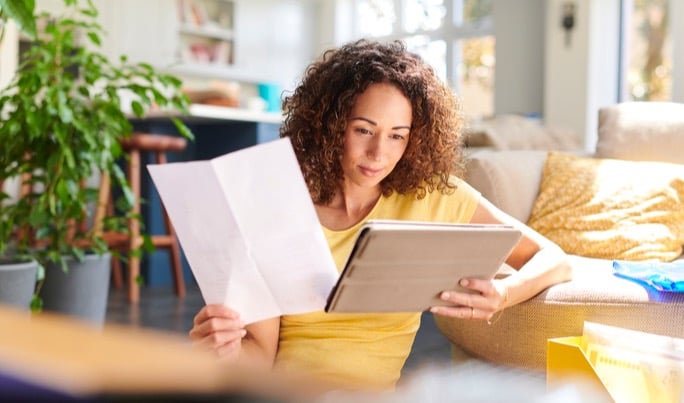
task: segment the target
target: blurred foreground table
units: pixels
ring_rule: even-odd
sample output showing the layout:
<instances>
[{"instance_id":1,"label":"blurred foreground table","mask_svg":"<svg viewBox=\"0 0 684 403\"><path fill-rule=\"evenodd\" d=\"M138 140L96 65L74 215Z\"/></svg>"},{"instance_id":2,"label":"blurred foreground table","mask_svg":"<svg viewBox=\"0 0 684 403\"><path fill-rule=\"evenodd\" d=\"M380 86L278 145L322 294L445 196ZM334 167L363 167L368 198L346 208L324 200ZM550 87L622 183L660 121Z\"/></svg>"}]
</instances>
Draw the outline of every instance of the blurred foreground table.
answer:
<instances>
[{"instance_id":1,"label":"blurred foreground table","mask_svg":"<svg viewBox=\"0 0 684 403\"><path fill-rule=\"evenodd\" d=\"M50 313L33 314L0 305L0 401L94 401L134 400L138 401L168 399L174 401L303 401L322 391L317 385L279 376L274 373L223 364L210 354L193 348L187 338L176 334L119 325L105 325L102 329L71 318Z\"/></svg>"}]
</instances>

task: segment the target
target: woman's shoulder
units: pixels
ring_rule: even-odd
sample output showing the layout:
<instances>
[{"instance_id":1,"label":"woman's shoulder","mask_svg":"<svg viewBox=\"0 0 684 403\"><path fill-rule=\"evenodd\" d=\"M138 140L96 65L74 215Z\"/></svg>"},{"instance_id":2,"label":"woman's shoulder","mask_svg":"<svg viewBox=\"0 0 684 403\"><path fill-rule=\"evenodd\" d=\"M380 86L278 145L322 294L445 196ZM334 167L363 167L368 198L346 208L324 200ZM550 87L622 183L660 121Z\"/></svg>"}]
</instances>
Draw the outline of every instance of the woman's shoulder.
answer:
<instances>
[{"instance_id":1,"label":"woman's shoulder","mask_svg":"<svg viewBox=\"0 0 684 403\"><path fill-rule=\"evenodd\" d=\"M462 178L455 175L448 176L448 186L431 186L426 183L421 187L423 191L417 190L412 192L404 193L394 192L384 199L400 202L406 202L408 203L421 200L442 199L442 198L461 197L468 195L479 198L479 192Z\"/></svg>"},{"instance_id":2,"label":"woman's shoulder","mask_svg":"<svg viewBox=\"0 0 684 403\"><path fill-rule=\"evenodd\" d=\"M377 218L390 218L431 221L457 221L462 222L467 221L479 202L480 198L479 192L473 188L462 179L455 176L449 179L454 186L451 191L443 191L436 189L428 190L421 198L415 193L402 194L395 192L387 197L383 197L378 206L376 213L381 215Z\"/></svg>"},{"instance_id":3,"label":"woman's shoulder","mask_svg":"<svg viewBox=\"0 0 684 403\"><path fill-rule=\"evenodd\" d=\"M456 175L450 175L447 182L448 186L440 186L426 187L426 197L430 197L437 198L453 196L453 195L466 194L475 195L479 197L479 192L475 189L462 178ZM435 182L439 184L439 181Z\"/></svg>"},{"instance_id":4,"label":"woman's shoulder","mask_svg":"<svg viewBox=\"0 0 684 403\"><path fill-rule=\"evenodd\" d=\"M467 182L462 178L455 175L451 175L449 178L449 183L455 184L457 192L460 188L461 191L470 193L476 195L479 197L479 192L474 188Z\"/></svg>"},{"instance_id":5,"label":"woman's shoulder","mask_svg":"<svg viewBox=\"0 0 684 403\"><path fill-rule=\"evenodd\" d=\"M441 200L445 199L449 200L458 199L479 199L480 193L463 179L455 175L451 175L448 180L449 186L441 188L433 188L426 193L426 199Z\"/></svg>"}]
</instances>

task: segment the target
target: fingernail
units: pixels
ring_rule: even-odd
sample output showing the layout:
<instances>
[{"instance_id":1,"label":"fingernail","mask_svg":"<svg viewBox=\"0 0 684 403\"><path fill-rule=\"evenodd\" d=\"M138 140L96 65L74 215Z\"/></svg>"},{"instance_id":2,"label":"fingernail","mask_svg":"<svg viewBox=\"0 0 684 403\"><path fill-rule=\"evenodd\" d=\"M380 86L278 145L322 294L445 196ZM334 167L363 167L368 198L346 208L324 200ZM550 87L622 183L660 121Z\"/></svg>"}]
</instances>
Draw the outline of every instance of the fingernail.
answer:
<instances>
[{"instance_id":1,"label":"fingernail","mask_svg":"<svg viewBox=\"0 0 684 403\"><path fill-rule=\"evenodd\" d=\"M241 337L244 338L246 336L247 332L246 330L242 329L241 332Z\"/></svg>"},{"instance_id":2,"label":"fingernail","mask_svg":"<svg viewBox=\"0 0 684 403\"><path fill-rule=\"evenodd\" d=\"M461 279L459 283L462 287L464 287L468 286L469 282L467 279Z\"/></svg>"},{"instance_id":3,"label":"fingernail","mask_svg":"<svg viewBox=\"0 0 684 403\"><path fill-rule=\"evenodd\" d=\"M444 291L446 292L442 292L441 296L439 297L443 300L448 300L450 296L449 292Z\"/></svg>"}]
</instances>

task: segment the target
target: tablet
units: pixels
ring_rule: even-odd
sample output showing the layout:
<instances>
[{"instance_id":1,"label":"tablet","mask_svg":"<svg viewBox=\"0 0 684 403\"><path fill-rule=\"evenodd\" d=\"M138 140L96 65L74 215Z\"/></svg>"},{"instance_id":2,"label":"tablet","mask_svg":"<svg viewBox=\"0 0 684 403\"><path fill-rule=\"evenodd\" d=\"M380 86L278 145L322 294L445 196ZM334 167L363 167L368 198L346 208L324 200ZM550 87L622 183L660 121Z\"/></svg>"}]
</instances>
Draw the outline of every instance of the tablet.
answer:
<instances>
[{"instance_id":1,"label":"tablet","mask_svg":"<svg viewBox=\"0 0 684 403\"><path fill-rule=\"evenodd\" d=\"M512 226L491 224L458 224L384 220L369 220L360 230L351 253L336 284L329 295L325 309L326 312L368 313L373 312L422 312L433 306L442 306L450 304L439 299L440 293L445 290L471 291L458 286L458 281L465 277L488 279L494 276L521 237L521 232Z\"/></svg>"}]
</instances>

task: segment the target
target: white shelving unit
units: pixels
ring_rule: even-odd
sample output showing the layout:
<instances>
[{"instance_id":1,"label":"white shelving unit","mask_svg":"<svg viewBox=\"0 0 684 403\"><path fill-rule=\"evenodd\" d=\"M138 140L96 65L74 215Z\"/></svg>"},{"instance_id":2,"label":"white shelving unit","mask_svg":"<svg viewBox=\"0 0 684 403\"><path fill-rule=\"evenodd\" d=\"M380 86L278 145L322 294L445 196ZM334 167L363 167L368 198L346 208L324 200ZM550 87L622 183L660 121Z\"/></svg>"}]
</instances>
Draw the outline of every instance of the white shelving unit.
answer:
<instances>
[{"instance_id":1,"label":"white shelving unit","mask_svg":"<svg viewBox=\"0 0 684 403\"><path fill-rule=\"evenodd\" d=\"M178 27L177 31L178 39L177 61L184 65L186 69L206 67L207 66L228 67L234 64L234 25L235 11L234 2L230 0L176 0L178 13Z\"/></svg>"},{"instance_id":2,"label":"white shelving unit","mask_svg":"<svg viewBox=\"0 0 684 403\"><path fill-rule=\"evenodd\" d=\"M232 65L205 64L199 63L181 63L167 68L164 70L179 76L201 79L204 78L232 81L236 81L244 83L256 84L262 82L269 82L272 78L264 74L248 69Z\"/></svg>"}]
</instances>

